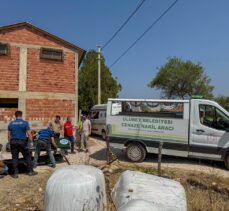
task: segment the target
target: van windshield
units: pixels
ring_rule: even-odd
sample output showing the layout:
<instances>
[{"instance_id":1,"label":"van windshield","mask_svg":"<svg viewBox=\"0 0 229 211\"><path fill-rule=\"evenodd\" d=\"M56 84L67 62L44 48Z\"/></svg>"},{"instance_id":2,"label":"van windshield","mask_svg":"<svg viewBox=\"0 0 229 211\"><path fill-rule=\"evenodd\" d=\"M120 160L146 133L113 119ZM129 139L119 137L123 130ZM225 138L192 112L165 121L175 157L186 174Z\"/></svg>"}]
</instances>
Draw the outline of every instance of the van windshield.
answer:
<instances>
[{"instance_id":1,"label":"van windshield","mask_svg":"<svg viewBox=\"0 0 229 211\"><path fill-rule=\"evenodd\" d=\"M216 115L217 125L218 129L223 129L224 131L224 129L228 131L229 131L229 117L221 111L218 109L216 109Z\"/></svg>"}]
</instances>

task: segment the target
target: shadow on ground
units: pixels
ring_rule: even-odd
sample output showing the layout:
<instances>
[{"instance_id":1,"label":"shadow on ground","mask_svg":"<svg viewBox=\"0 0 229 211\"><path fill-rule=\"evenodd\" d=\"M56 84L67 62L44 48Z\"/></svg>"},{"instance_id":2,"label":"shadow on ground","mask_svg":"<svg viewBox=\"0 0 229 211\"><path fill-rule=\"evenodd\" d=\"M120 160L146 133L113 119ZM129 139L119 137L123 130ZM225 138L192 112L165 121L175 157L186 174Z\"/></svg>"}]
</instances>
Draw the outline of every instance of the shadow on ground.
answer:
<instances>
[{"instance_id":1,"label":"shadow on ground","mask_svg":"<svg viewBox=\"0 0 229 211\"><path fill-rule=\"evenodd\" d=\"M25 162L23 158L20 158L18 164L18 168L19 174L23 174L28 172L27 169L26 163ZM48 165L50 163L49 158L47 155L42 155L44 156L39 157L38 165ZM5 161L3 162L7 165L8 169L8 172L11 176L13 173L12 159L3 160ZM64 162L62 156L60 154L56 154L55 157L55 159L57 163L61 163Z\"/></svg>"},{"instance_id":2,"label":"shadow on ground","mask_svg":"<svg viewBox=\"0 0 229 211\"><path fill-rule=\"evenodd\" d=\"M162 158L162 163L171 164L190 164L203 166L212 168L216 168L225 170L225 167L223 163L224 162L206 160L190 158L179 157L166 155L163 155ZM104 148L90 155L90 157L96 160L101 161L106 161L106 148ZM128 162L124 154L121 149L113 148L111 147L112 152L117 156L118 160L124 162ZM158 155L156 154L148 153L146 158L143 164L157 163L158 159Z\"/></svg>"}]
</instances>

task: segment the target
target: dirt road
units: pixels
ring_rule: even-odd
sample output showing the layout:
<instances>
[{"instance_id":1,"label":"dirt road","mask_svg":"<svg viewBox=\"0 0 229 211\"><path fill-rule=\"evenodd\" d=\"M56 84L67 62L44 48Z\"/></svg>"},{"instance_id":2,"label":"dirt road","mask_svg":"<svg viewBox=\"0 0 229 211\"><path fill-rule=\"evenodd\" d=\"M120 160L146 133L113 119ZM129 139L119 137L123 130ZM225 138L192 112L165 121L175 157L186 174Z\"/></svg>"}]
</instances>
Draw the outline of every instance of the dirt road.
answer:
<instances>
[{"instance_id":1,"label":"dirt road","mask_svg":"<svg viewBox=\"0 0 229 211\"><path fill-rule=\"evenodd\" d=\"M225 177L229 177L229 171L225 169L223 162L208 161L206 160L193 159L171 156L162 156L162 168L175 168L201 172L217 175ZM98 137L91 137L89 143L89 153L80 152L74 155L70 154L67 157L71 164L83 164L102 165L106 165L106 143ZM153 154L149 154L144 162L136 164L140 166L151 167L157 167L157 155ZM121 163L128 164L123 152L118 149L112 149L113 153L118 157L118 159ZM9 158L12 156L8 153L4 153L4 158ZM66 163L62 164L58 164L60 167L66 165Z\"/></svg>"},{"instance_id":2,"label":"dirt road","mask_svg":"<svg viewBox=\"0 0 229 211\"><path fill-rule=\"evenodd\" d=\"M175 168L188 170L193 171L205 172L206 173L217 175L225 177L229 177L229 171L225 169L223 162L216 162L196 159L192 159L170 156L163 156L162 159L162 168ZM105 149L106 145L104 141L98 138L92 138L91 140L90 155L90 162L95 163L97 163L104 164L106 160L106 151ZM142 166L151 167L149 166L156 167L157 165L157 155L153 154L149 154L144 162L142 163L137 164L137 165ZM127 164L128 163L122 151L117 149L111 149L118 158L120 162Z\"/></svg>"},{"instance_id":3,"label":"dirt road","mask_svg":"<svg viewBox=\"0 0 229 211\"><path fill-rule=\"evenodd\" d=\"M0 210L12 210L16 211L31 210L42 210L43 208L44 191L48 179L55 170L47 166L37 166L38 176L32 177L22 174L20 174L18 179L14 179L8 176L0 180L0 188L1 192L0 197ZM172 175L179 180L187 179L187 174L198 181L204 181L205 178L210 178L210 182L206 183L211 185L213 180L218 184L227 184L222 187L225 188L228 183L229 171L225 170L222 163L193 160L182 158L166 156L163 156L162 163L162 168L166 173L172 170ZM70 154L67 156L71 164L88 164L98 166L106 166L106 155L105 142L98 138L95 137L90 139L89 144L89 153L79 152L75 154ZM126 162L125 158L121 150L113 150L117 156L122 167L120 172L126 169L125 165L128 167L138 170L147 170L147 173L151 168L154 172L157 165L157 155L149 155L145 162L136 165ZM188 201L196 204L197 205L190 204L191 210L205 210L206 205L205 201L209 200L209 194L198 190L199 195L196 197L197 192L192 191L196 189L194 189L189 185L192 188L187 189L187 196L192 199ZM110 186L109 191L111 190L120 173L112 173L108 172L106 176ZM217 204L222 198L222 194L214 195L215 196L213 205L217 207L211 210L218 210L218 207L225 203L226 199L222 199L225 201L219 202L222 204ZM57 164L57 169L68 165L66 162ZM11 157L9 153L4 153L5 158L9 158ZM207 198L200 199L203 194ZM203 207L199 209L201 202ZM113 207L108 210L115 210ZM116 168L120 168L120 166L114 166Z\"/></svg>"}]
</instances>

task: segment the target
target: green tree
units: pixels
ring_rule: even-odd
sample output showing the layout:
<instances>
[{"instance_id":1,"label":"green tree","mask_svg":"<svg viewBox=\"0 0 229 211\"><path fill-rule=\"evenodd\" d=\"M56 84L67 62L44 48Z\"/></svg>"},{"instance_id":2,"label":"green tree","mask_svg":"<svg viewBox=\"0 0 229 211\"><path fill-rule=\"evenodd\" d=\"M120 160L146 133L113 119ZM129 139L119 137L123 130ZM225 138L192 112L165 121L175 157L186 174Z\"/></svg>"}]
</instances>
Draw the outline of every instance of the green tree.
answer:
<instances>
[{"instance_id":1,"label":"green tree","mask_svg":"<svg viewBox=\"0 0 229 211\"><path fill-rule=\"evenodd\" d=\"M97 104L98 94L98 62L97 58L98 56L96 51L92 50L86 54L82 66L79 71L79 78L78 76L79 84L79 107L84 111L89 111L93 105ZM121 85L118 83L117 78L114 78L108 67L105 65L105 61L103 56L101 56L101 103L106 103L108 98L118 97L118 94L121 90Z\"/></svg>"},{"instance_id":2,"label":"green tree","mask_svg":"<svg viewBox=\"0 0 229 211\"><path fill-rule=\"evenodd\" d=\"M176 98L187 99L194 95L198 95L196 94L202 95L208 99L214 98L212 92L214 87L210 85L211 80L204 72L204 68L200 64L196 64L190 61L184 61L179 58L174 57L168 59L167 63L159 68L155 78L148 84L149 87L159 89L161 90L161 94L163 98Z\"/></svg>"},{"instance_id":3,"label":"green tree","mask_svg":"<svg viewBox=\"0 0 229 211\"><path fill-rule=\"evenodd\" d=\"M222 106L228 111L229 111L229 96L219 96L215 98L216 103L217 102Z\"/></svg>"}]
</instances>

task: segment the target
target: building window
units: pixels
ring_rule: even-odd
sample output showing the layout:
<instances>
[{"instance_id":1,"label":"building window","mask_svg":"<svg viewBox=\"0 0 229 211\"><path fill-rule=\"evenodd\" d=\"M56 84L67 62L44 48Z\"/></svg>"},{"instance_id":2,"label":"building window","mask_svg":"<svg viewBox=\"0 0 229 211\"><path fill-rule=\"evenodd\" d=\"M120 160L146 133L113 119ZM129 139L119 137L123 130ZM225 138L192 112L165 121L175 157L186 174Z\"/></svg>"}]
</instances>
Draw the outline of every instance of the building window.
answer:
<instances>
[{"instance_id":1,"label":"building window","mask_svg":"<svg viewBox=\"0 0 229 211\"><path fill-rule=\"evenodd\" d=\"M41 52L40 57L43 59L47 59L54 60L63 61L63 50L55 49L41 48Z\"/></svg>"},{"instance_id":2,"label":"building window","mask_svg":"<svg viewBox=\"0 0 229 211\"><path fill-rule=\"evenodd\" d=\"M16 98L0 98L0 108L18 108L18 99Z\"/></svg>"},{"instance_id":3,"label":"building window","mask_svg":"<svg viewBox=\"0 0 229 211\"><path fill-rule=\"evenodd\" d=\"M9 45L8 44L4 44L0 43L0 56L4 55L8 55L9 51Z\"/></svg>"}]
</instances>

